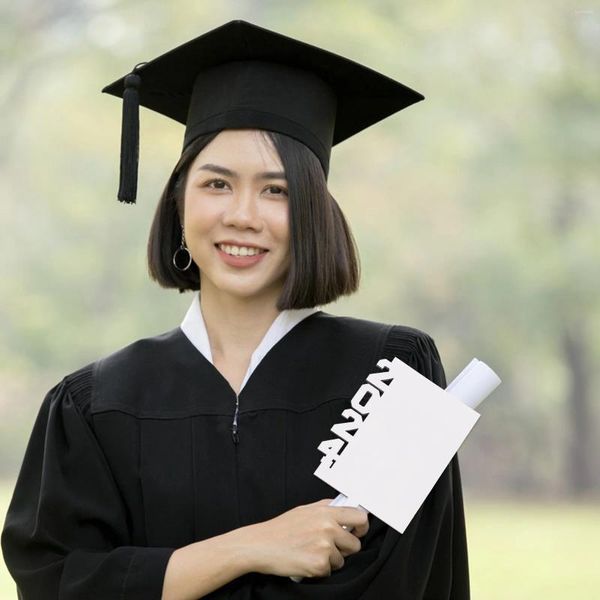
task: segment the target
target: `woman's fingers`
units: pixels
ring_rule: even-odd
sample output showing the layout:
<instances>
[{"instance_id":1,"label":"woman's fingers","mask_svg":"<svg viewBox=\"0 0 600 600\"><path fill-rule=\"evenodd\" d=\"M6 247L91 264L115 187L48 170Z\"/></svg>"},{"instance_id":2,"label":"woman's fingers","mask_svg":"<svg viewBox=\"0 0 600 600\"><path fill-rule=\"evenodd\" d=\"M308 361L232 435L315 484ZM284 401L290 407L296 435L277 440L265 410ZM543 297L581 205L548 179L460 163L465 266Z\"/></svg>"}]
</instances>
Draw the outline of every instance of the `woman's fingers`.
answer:
<instances>
[{"instance_id":1,"label":"woman's fingers","mask_svg":"<svg viewBox=\"0 0 600 600\"><path fill-rule=\"evenodd\" d=\"M334 571L342 568L345 562L344 555L337 546L331 553L330 558L331 570Z\"/></svg>"},{"instance_id":2,"label":"woman's fingers","mask_svg":"<svg viewBox=\"0 0 600 600\"><path fill-rule=\"evenodd\" d=\"M367 513L367 517L364 523L358 525L352 530L352 534L360 538L364 537L368 532L369 530L369 522L368 515Z\"/></svg>"},{"instance_id":3,"label":"woman's fingers","mask_svg":"<svg viewBox=\"0 0 600 600\"><path fill-rule=\"evenodd\" d=\"M335 545L343 556L347 556L361 550L361 540L353 534L340 527L334 538Z\"/></svg>"},{"instance_id":4,"label":"woman's fingers","mask_svg":"<svg viewBox=\"0 0 600 600\"><path fill-rule=\"evenodd\" d=\"M366 533L368 530L369 524L368 517L368 513L362 509L351 507L332 507L336 512L334 515L337 521L344 526L350 531L357 530Z\"/></svg>"}]
</instances>

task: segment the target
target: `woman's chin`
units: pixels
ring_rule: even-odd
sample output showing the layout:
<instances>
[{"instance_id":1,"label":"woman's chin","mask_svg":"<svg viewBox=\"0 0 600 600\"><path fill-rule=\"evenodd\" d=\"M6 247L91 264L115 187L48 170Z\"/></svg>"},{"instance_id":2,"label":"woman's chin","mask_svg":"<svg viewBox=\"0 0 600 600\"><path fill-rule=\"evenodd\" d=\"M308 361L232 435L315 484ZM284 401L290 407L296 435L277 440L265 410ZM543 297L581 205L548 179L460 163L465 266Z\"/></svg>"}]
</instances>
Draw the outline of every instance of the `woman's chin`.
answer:
<instances>
[{"instance_id":1,"label":"woman's chin","mask_svg":"<svg viewBox=\"0 0 600 600\"><path fill-rule=\"evenodd\" d=\"M227 300L245 302L276 302L282 290L282 286L275 287L271 286L250 285L224 286L211 286L211 294L223 301Z\"/></svg>"}]
</instances>

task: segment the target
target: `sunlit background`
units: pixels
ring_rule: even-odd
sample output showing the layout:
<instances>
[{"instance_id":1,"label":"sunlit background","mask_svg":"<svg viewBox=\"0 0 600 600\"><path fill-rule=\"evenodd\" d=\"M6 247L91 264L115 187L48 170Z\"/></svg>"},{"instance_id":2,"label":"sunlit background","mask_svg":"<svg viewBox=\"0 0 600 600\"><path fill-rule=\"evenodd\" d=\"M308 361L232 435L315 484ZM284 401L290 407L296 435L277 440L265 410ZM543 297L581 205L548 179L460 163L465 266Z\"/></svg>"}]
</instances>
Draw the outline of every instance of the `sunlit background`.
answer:
<instances>
[{"instance_id":1,"label":"sunlit background","mask_svg":"<svg viewBox=\"0 0 600 600\"><path fill-rule=\"evenodd\" d=\"M181 151L183 126L142 108L138 204L124 206L116 200L121 109L118 99L99 93L102 87L130 71L133 66L237 17L346 55L422 92L427 98L333 148L329 186L351 223L362 255L361 292L325 308L329 312L419 327L436 339L449 381L474 355L493 366L504 384L481 407L482 417L460 451L474 600L589 599L600 590L600 410L598 405L600 338L600 5L597 1L539 0L400 2L396 0L245 1L83 0L4 0L0 5L0 511L2 522L31 429L44 394L66 374L138 338L161 333L178 325L192 297L152 284L146 273L145 246L155 203ZM0 597L16 598L14 582L0 563Z\"/></svg>"}]
</instances>

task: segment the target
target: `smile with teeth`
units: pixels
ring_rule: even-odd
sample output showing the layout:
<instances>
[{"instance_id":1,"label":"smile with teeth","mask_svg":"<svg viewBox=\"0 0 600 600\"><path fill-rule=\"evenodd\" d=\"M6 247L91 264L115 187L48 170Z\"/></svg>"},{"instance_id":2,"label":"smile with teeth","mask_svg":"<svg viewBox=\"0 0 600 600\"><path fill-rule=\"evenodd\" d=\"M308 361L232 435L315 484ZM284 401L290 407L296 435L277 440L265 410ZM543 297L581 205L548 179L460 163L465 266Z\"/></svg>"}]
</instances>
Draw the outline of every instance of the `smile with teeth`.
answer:
<instances>
[{"instance_id":1,"label":"smile with teeth","mask_svg":"<svg viewBox=\"0 0 600 600\"><path fill-rule=\"evenodd\" d=\"M230 255L235 256L254 256L265 252L268 250L252 247L236 246L234 245L218 244L217 247L224 252Z\"/></svg>"}]
</instances>

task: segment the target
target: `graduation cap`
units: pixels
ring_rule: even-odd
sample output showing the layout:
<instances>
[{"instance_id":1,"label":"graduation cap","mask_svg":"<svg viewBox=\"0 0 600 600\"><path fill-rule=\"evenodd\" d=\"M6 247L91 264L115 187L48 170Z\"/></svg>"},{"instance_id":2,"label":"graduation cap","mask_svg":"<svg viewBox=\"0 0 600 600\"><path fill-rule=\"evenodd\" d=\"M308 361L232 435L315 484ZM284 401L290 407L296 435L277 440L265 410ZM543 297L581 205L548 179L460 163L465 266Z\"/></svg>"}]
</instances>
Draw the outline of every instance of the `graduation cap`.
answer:
<instances>
[{"instance_id":1,"label":"graduation cap","mask_svg":"<svg viewBox=\"0 0 600 600\"><path fill-rule=\"evenodd\" d=\"M139 104L186 125L183 150L200 135L228 128L255 128L279 132L299 140L316 154L327 177L331 147L398 111L424 98L420 93L367 67L328 51L242 20L234 20L210 31L148 62L137 64L131 73L105 87L102 91L123 98L123 108L119 200L130 203L136 201L139 142Z\"/></svg>"}]
</instances>

